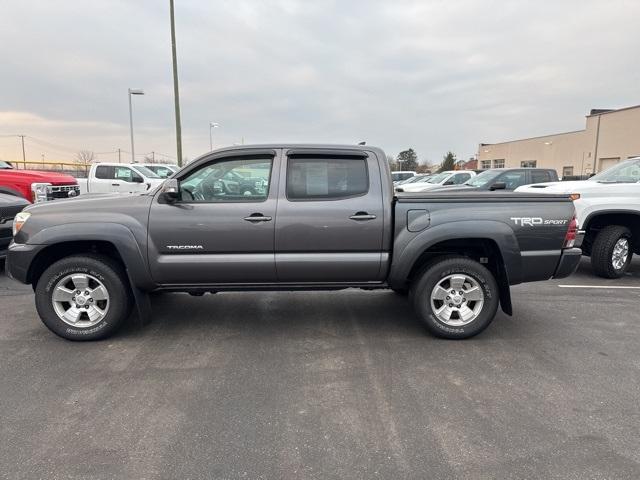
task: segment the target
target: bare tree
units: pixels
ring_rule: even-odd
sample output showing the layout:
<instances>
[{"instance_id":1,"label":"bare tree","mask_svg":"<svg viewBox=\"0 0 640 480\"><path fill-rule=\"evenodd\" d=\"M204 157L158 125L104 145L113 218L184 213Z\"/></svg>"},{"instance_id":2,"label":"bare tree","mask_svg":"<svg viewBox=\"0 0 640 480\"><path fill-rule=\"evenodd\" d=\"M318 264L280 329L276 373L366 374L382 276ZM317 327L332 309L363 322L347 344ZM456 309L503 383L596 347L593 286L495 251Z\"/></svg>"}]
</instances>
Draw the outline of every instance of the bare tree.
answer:
<instances>
[{"instance_id":1,"label":"bare tree","mask_svg":"<svg viewBox=\"0 0 640 480\"><path fill-rule=\"evenodd\" d=\"M95 158L95 154L93 151L85 150L80 150L76 155L76 161L79 163L91 163Z\"/></svg>"}]
</instances>

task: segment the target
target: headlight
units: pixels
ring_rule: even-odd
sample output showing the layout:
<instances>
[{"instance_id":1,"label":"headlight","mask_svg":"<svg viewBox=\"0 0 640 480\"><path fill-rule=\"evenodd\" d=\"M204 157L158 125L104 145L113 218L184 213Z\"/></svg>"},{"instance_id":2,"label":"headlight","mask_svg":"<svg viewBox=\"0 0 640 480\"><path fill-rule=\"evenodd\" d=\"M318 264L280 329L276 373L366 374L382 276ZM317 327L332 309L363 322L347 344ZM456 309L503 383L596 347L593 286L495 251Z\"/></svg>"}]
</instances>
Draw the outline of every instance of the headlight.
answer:
<instances>
[{"instance_id":1,"label":"headlight","mask_svg":"<svg viewBox=\"0 0 640 480\"><path fill-rule=\"evenodd\" d=\"M31 185L32 199L32 203L47 202L47 187L51 185L50 183L34 183Z\"/></svg>"},{"instance_id":2,"label":"headlight","mask_svg":"<svg viewBox=\"0 0 640 480\"><path fill-rule=\"evenodd\" d=\"M15 217L13 223L13 236L15 237L17 234L21 229L26 221L27 221L31 214L27 212L19 212Z\"/></svg>"}]
</instances>

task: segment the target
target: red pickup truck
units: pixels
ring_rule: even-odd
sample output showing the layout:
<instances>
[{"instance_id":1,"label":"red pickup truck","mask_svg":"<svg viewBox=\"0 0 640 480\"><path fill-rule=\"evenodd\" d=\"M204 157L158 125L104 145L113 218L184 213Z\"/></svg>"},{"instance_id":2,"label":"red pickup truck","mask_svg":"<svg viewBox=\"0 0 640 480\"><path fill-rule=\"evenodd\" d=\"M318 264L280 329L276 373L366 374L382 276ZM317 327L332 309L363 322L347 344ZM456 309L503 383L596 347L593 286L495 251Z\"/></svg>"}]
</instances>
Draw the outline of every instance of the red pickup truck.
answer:
<instances>
[{"instance_id":1,"label":"red pickup truck","mask_svg":"<svg viewBox=\"0 0 640 480\"><path fill-rule=\"evenodd\" d=\"M13 168L11 164L0 160L0 193L4 193L22 197L33 203L38 203L61 198L69 198L74 197L80 194L80 190L75 178L69 175L55 172L28 170L18 170Z\"/></svg>"}]
</instances>

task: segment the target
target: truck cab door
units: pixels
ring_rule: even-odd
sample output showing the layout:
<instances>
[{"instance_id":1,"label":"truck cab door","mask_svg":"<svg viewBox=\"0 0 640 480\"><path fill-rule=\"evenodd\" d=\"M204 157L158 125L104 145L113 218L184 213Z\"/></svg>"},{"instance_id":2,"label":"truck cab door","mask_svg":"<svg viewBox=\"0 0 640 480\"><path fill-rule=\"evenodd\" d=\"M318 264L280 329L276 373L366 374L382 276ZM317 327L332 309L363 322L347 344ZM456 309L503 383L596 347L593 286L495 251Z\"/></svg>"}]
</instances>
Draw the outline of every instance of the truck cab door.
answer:
<instances>
[{"instance_id":1,"label":"truck cab door","mask_svg":"<svg viewBox=\"0 0 640 480\"><path fill-rule=\"evenodd\" d=\"M115 166L114 182L112 184L113 192L128 193L136 193L145 191L147 187L142 176L138 173L128 166Z\"/></svg>"},{"instance_id":2,"label":"truck cab door","mask_svg":"<svg viewBox=\"0 0 640 480\"><path fill-rule=\"evenodd\" d=\"M275 236L276 267L279 282L378 282L384 274L381 267L384 255L382 251L384 220L390 222L391 218L383 219L383 212L381 174L376 157L361 150L322 150L307 149L299 151L289 150L281 167L280 191Z\"/></svg>"},{"instance_id":3,"label":"truck cab door","mask_svg":"<svg viewBox=\"0 0 640 480\"><path fill-rule=\"evenodd\" d=\"M275 282L274 233L277 199L278 171L278 151L247 149L217 153L182 171L178 177L180 200L172 204L165 203L160 193L156 194L151 206L149 222L149 260L152 277L159 284L170 285L258 284Z\"/></svg>"}]
</instances>

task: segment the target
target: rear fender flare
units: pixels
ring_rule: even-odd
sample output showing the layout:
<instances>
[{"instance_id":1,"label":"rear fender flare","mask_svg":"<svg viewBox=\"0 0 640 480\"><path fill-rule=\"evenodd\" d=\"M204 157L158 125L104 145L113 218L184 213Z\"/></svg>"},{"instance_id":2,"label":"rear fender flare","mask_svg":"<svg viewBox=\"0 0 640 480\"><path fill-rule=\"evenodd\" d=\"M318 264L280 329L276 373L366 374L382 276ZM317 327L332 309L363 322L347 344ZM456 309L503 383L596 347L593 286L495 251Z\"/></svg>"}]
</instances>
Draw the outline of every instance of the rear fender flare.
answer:
<instances>
[{"instance_id":1,"label":"rear fender flare","mask_svg":"<svg viewBox=\"0 0 640 480\"><path fill-rule=\"evenodd\" d=\"M457 221L428 228L411 238L403 248L403 237L414 235L406 230L399 234L396 240L396 245L400 245L401 251L396 254L392 261L389 278L389 285L404 285L415 263L425 251L439 243L450 240L479 239L486 239L494 241L500 250L504 264L504 271L510 285L521 283L522 275L522 263L519 244L512 229L504 223L496 221Z\"/></svg>"}]
</instances>

